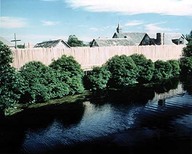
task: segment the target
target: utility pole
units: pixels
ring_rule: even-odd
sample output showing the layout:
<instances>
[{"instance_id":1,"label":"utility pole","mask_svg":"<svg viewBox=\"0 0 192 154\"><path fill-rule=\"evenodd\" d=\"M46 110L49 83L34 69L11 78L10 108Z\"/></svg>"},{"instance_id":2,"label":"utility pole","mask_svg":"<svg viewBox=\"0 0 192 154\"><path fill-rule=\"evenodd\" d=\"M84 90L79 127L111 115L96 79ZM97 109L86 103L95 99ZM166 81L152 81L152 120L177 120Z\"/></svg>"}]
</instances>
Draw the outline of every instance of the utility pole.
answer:
<instances>
[{"instance_id":1,"label":"utility pole","mask_svg":"<svg viewBox=\"0 0 192 154\"><path fill-rule=\"evenodd\" d=\"M17 47L17 42L22 40L17 40L16 37L16 33L14 33L14 40L11 40L11 42L15 42L15 50Z\"/></svg>"}]
</instances>

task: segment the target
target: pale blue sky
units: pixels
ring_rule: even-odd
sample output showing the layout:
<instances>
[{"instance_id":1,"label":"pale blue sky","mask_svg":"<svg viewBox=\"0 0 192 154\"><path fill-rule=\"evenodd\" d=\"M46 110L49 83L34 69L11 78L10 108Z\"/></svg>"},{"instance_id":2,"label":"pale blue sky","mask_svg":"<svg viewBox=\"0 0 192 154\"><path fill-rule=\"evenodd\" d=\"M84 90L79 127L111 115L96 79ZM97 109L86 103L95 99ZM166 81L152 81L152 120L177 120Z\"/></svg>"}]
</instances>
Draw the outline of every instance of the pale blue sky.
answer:
<instances>
[{"instance_id":1,"label":"pale blue sky","mask_svg":"<svg viewBox=\"0 0 192 154\"><path fill-rule=\"evenodd\" d=\"M13 37L14 33L17 33L17 37L23 41L21 43L30 42L34 44L43 41L60 38L66 41L69 35L74 34L80 39L86 41L90 41L95 38L102 37L112 37L119 22L124 32L146 32L150 33L163 32L171 32L169 33L178 32L184 34L188 34L192 29L192 0L159 0L159 2L156 0L0 0L1 8L0 17L0 35L10 41Z\"/></svg>"}]
</instances>

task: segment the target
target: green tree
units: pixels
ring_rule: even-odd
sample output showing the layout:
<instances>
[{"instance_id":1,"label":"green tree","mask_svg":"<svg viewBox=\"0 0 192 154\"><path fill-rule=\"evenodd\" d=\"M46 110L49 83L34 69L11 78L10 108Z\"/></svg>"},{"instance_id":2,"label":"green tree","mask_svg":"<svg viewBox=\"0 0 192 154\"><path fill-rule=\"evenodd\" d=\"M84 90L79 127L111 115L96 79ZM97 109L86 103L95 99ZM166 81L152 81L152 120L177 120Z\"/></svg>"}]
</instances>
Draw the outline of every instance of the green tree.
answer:
<instances>
[{"instance_id":1,"label":"green tree","mask_svg":"<svg viewBox=\"0 0 192 154\"><path fill-rule=\"evenodd\" d=\"M169 60L167 61L170 65L171 63L172 69L172 74L171 72L172 75L170 76L174 77L178 77L180 74L181 69L180 68L180 64L178 60Z\"/></svg>"},{"instance_id":2,"label":"green tree","mask_svg":"<svg viewBox=\"0 0 192 154\"><path fill-rule=\"evenodd\" d=\"M184 57L180 59L180 63L181 73L183 75L192 75L192 56L190 57Z\"/></svg>"},{"instance_id":3,"label":"green tree","mask_svg":"<svg viewBox=\"0 0 192 154\"><path fill-rule=\"evenodd\" d=\"M69 88L67 84L65 83L60 81L61 78L61 74L52 69L47 66L46 66L40 62L36 62L34 61L26 64L20 69L20 73L24 80L26 85L25 92L21 97L20 102L25 103L42 102L47 101L54 98L59 98L69 94Z\"/></svg>"},{"instance_id":4,"label":"green tree","mask_svg":"<svg viewBox=\"0 0 192 154\"><path fill-rule=\"evenodd\" d=\"M68 84L70 90L70 94L81 93L84 91L83 80L84 73L82 69L81 70L81 66L72 56L68 56L64 55L62 57L58 59L53 61L50 65L51 68L58 71L62 74L68 74L68 78L64 78L63 82L64 81L67 85Z\"/></svg>"},{"instance_id":5,"label":"green tree","mask_svg":"<svg viewBox=\"0 0 192 154\"><path fill-rule=\"evenodd\" d=\"M134 62L132 58L125 55L121 55L121 56L116 55L107 61L106 64L107 69L111 72L111 77L109 81L109 86L114 87L120 88L129 86L134 84L137 83L138 70L137 67Z\"/></svg>"},{"instance_id":6,"label":"green tree","mask_svg":"<svg viewBox=\"0 0 192 154\"><path fill-rule=\"evenodd\" d=\"M5 109L9 107L13 107L18 101L19 100L22 93L23 88L23 83L24 83L21 77L20 76L12 66L11 68L12 59L13 61L12 55L12 51L5 45L1 42L0 43L0 108Z\"/></svg>"},{"instance_id":7,"label":"green tree","mask_svg":"<svg viewBox=\"0 0 192 154\"><path fill-rule=\"evenodd\" d=\"M154 63L155 65L155 69L153 79L153 81L160 81L170 79L168 78L172 77L172 67L170 63L169 62L161 61L163 60L158 60Z\"/></svg>"},{"instance_id":8,"label":"green tree","mask_svg":"<svg viewBox=\"0 0 192 154\"><path fill-rule=\"evenodd\" d=\"M25 45L17 45L17 48L24 49L25 47Z\"/></svg>"},{"instance_id":9,"label":"green tree","mask_svg":"<svg viewBox=\"0 0 192 154\"><path fill-rule=\"evenodd\" d=\"M94 90L101 90L106 88L110 77L110 72L106 69L107 68L103 66L101 67L94 67L92 71L87 75L88 81L89 84L91 89Z\"/></svg>"},{"instance_id":10,"label":"green tree","mask_svg":"<svg viewBox=\"0 0 192 154\"><path fill-rule=\"evenodd\" d=\"M188 42L187 46L183 48L183 54L181 54L185 57L191 57L192 55L192 40Z\"/></svg>"},{"instance_id":11,"label":"green tree","mask_svg":"<svg viewBox=\"0 0 192 154\"><path fill-rule=\"evenodd\" d=\"M181 73L183 75L192 75L192 30L188 36L187 34L187 40L189 41L186 47L183 48L183 55L182 53L183 57L180 59L180 63Z\"/></svg>"},{"instance_id":12,"label":"green tree","mask_svg":"<svg viewBox=\"0 0 192 154\"><path fill-rule=\"evenodd\" d=\"M192 41L192 29L189 34L186 35L187 42L188 40L189 42Z\"/></svg>"},{"instance_id":13,"label":"green tree","mask_svg":"<svg viewBox=\"0 0 192 154\"><path fill-rule=\"evenodd\" d=\"M141 83L145 83L150 82L153 76L154 70L154 64L151 60L146 58L145 56L140 54L141 55L137 54L134 54L130 56L132 58L136 65L138 69L138 82Z\"/></svg>"},{"instance_id":14,"label":"green tree","mask_svg":"<svg viewBox=\"0 0 192 154\"><path fill-rule=\"evenodd\" d=\"M84 41L79 40L75 35L70 35L67 42L69 46L70 45L72 47L81 47L85 46L83 42Z\"/></svg>"}]
</instances>

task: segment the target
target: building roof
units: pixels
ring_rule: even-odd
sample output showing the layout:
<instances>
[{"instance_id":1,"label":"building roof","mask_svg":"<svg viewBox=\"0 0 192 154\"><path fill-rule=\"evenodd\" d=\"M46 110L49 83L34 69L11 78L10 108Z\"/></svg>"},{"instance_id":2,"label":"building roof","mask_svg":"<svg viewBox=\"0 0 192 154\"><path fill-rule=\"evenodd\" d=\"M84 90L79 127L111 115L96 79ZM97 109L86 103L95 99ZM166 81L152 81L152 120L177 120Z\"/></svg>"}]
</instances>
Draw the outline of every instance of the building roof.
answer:
<instances>
[{"instance_id":1,"label":"building roof","mask_svg":"<svg viewBox=\"0 0 192 154\"><path fill-rule=\"evenodd\" d=\"M178 33L164 33L164 43L165 45L169 45L176 44L172 41L175 40L179 40L182 36L183 38L182 34Z\"/></svg>"},{"instance_id":2,"label":"building roof","mask_svg":"<svg viewBox=\"0 0 192 154\"><path fill-rule=\"evenodd\" d=\"M127 38L111 38L113 39L109 38L111 39L94 39L92 42L91 46L97 46L101 47L110 46L125 46L136 45L132 42L133 41Z\"/></svg>"},{"instance_id":3,"label":"building roof","mask_svg":"<svg viewBox=\"0 0 192 154\"><path fill-rule=\"evenodd\" d=\"M13 44L4 38L0 36L0 41L4 43L6 45L10 47L14 47L14 44Z\"/></svg>"},{"instance_id":4,"label":"building roof","mask_svg":"<svg viewBox=\"0 0 192 154\"><path fill-rule=\"evenodd\" d=\"M33 47L38 48L38 47L45 48L49 48L56 47L60 42L64 44L65 46L70 48L70 47L66 42L61 39L57 39L59 40L54 40L46 41L39 43L38 43Z\"/></svg>"},{"instance_id":5,"label":"building roof","mask_svg":"<svg viewBox=\"0 0 192 154\"><path fill-rule=\"evenodd\" d=\"M166 45L175 45L174 41L178 40L182 39L181 38L185 40L184 44L188 43L187 42L187 41L183 34L179 33L162 33L163 44ZM154 41L156 38L156 34L148 34Z\"/></svg>"},{"instance_id":6,"label":"building roof","mask_svg":"<svg viewBox=\"0 0 192 154\"><path fill-rule=\"evenodd\" d=\"M117 38L127 38L131 40L132 40L132 43L133 41L135 45L139 45L145 36L146 35L148 34L144 33L135 33L129 32L131 33L115 33L113 36L114 38L115 34Z\"/></svg>"}]
</instances>

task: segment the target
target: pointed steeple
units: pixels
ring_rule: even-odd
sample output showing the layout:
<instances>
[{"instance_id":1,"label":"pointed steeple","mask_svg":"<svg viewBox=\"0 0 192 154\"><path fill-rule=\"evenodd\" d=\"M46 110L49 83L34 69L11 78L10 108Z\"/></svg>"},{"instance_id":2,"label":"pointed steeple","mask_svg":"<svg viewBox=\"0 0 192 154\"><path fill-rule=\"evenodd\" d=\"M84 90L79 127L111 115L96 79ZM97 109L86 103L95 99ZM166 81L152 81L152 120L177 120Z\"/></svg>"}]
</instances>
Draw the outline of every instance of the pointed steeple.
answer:
<instances>
[{"instance_id":1,"label":"pointed steeple","mask_svg":"<svg viewBox=\"0 0 192 154\"><path fill-rule=\"evenodd\" d=\"M118 25L116 29L117 31L117 33L122 33L122 29L120 27L119 22Z\"/></svg>"}]
</instances>

